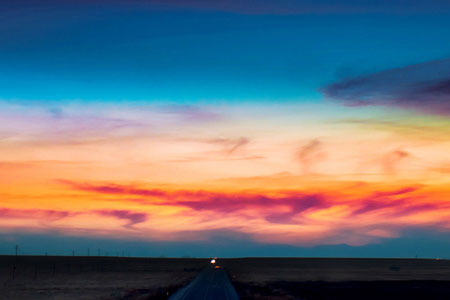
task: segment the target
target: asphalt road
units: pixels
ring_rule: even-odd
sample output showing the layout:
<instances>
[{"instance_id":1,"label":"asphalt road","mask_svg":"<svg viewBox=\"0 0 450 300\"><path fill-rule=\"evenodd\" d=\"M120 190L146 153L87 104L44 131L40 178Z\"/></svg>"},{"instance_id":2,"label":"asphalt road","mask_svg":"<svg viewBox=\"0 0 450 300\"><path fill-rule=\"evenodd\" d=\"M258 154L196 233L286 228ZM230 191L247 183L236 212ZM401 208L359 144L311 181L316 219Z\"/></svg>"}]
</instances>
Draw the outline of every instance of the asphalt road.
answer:
<instances>
[{"instance_id":1,"label":"asphalt road","mask_svg":"<svg viewBox=\"0 0 450 300\"><path fill-rule=\"evenodd\" d=\"M179 290L168 299L170 300L238 300L239 298L227 274L223 268L218 268L208 267L201 272L189 285Z\"/></svg>"}]
</instances>

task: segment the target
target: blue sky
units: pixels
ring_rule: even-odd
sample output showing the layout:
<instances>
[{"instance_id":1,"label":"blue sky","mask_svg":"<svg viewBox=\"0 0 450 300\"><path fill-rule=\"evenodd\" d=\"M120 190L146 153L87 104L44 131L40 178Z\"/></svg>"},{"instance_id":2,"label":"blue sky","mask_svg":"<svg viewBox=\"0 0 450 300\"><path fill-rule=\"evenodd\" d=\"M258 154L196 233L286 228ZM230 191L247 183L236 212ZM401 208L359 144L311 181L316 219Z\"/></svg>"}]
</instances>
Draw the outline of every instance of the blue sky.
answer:
<instances>
[{"instance_id":1,"label":"blue sky","mask_svg":"<svg viewBox=\"0 0 450 300\"><path fill-rule=\"evenodd\" d=\"M447 13L406 14L354 13L324 14L260 15L178 7L164 8L154 5L143 6L102 3L95 5L59 5L55 3L41 8L30 5L8 10L4 14L0 31L0 92L0 99L56 101L66 99L109 101L125 100L186 102L209 101L279 101L319 99L318 87L338 79L445 57L450 53L450 40L445 38L450 26L450 20Z\"/></svg>"}]
</instances>

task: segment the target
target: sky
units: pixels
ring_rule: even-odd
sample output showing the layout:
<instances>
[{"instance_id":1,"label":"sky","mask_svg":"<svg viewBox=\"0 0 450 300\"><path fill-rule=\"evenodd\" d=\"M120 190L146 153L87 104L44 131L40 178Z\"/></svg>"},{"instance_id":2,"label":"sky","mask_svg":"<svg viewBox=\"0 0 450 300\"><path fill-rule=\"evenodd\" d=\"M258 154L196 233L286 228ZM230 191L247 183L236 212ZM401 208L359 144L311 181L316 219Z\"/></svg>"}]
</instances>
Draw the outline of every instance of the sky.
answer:
<instances>
[{"instance_id":1,"label":"sky","mask_svg":"<svg viewBox=\"0 0 450 300\"><path fill-rule=\"evenodd\" d=\"M450 2L437 0L356 1L268 0L253 1L159 0L76 0L0 1L0 254L12 254L17 243L22 254L85 254L88 248L109 255L197 257L228 256L450 257L450 38Z\"/></svg>"}]
</instances>

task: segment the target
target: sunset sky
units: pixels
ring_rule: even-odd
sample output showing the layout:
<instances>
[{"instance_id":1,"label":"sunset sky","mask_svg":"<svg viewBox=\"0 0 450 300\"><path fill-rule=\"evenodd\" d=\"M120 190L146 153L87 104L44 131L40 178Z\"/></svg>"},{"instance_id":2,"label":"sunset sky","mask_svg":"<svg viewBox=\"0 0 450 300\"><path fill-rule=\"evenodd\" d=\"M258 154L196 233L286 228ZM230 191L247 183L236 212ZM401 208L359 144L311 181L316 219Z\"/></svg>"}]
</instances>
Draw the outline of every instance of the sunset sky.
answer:
<instances>
[{"instance_id":1,"label":"sunset sky","mask_svg":"<svg viewBox=\"0 0 450 300\"><path fill-rule=\"evenodd\" d=\"M11 254L18 243L22 253L84 254L87 248L138 255L197 256L419 256L432 257L450 255L450 17L450 1L438 0L345 1L281 0L241 1L86 0L0 1L0 254Z\"/></svg>"}]
</instances>

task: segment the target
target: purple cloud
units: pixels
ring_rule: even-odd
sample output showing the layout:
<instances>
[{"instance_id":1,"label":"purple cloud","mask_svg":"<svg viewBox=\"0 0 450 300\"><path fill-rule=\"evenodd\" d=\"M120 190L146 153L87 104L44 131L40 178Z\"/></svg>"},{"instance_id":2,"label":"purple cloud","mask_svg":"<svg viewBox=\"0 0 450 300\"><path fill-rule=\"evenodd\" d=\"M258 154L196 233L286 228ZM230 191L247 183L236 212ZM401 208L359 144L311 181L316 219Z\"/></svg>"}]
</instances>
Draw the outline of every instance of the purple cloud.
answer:
<instances>
[{"instance_id":1,"label":"purple cloud","mask_svg":"<svg viewBox=\"0 0 450 300\"><path fill-rule=\"evenodd\" d=\"M272 223L289 224L296 223L293 221L293 217L298 214L309 209L323 209L328 207L332 205L322 196L317 194L313 195L306 195L302 197L297 198L293 198L285 202L290 205L291 212L279 213L273 213L266 217L266 220Z\"/></svg>"},{"instance_id":2,"label":"purple cloud","mask_svg":"<svg viewBox=\"0 0 450 300\"><path fill-rule=\"evenodd\" d=\"M280 223L290 223L293 216L309 209L319 209L329 207L331 204L327 201L325 195L317 194L307 194L300 192L290 192L275 196L271 196L257 193L250 193L240 192L231 194L225 193L205 191L196 191L182 190L170 192L166 192L158 189L140 189L133 186L117 185L112 184L106 185L95 185L83 183L75 183L70 181L60 180L58 182L68 185L72 188L78 190L102 194L121 195L130 195L148 197L158 197L166 200L153 203L155 205L183 206L198 211L210 210L222 213L229 213L241 210L252 209L268 211L281 206L288 206L289 212L285 214L270 213L267 219L269 222ZM127 211L96 211L96 213L128 219L130 217L144 218L142 215L136 216ZM146 202L141 199L133 199L134 202ZM135 224L131 222L128 226Z\"/></svg>"},{"instance_id":3,"label":"purple cloud","mask_svg":"<svg viewBox=\"0 0 450 300\"><path fill-rule=\"evenodd\" d=\"M441 208L449 208L448 203L435 203L432 199L427 201L422 195L416 193L422 186L405 186L391 191L376 191L364 197L353 199L348 196L344 196L337 193L332 195L323 192L279 191L275 194L243 192L226 193L200 190L178 190L165 192L157 189L141 189L133 186L117 185L112 184L106 185L77 184L71 183L70 188L101 194L122 195L136 195L139 199L119 198L112 201L130 201L145 204L184 207L201 212L214 212L222 214L255 212L270 223L285 224L295 224L303 221L293 219L296 217L301 218L311 212L327 209L336 205L348 205L348 215L356 217L379 211L388 217L395 217L415 214L425 211L436 211ZM147 219L147 214L123 210L102 210L93 212L106 216L111 216L130 221L125 227L131 227L135 224L143 222ZM160 199L154 202L148 198L156 196Z\"/></svg>"},{"instance_id":4,"label":"purple cloud","mask_svg":"<svg viewBox=\"0 0 450 300\"><path fill-rule=\"evenodd\" d=\"M410 195L420 189L416 186L410 186L391 191L375 192L367 198L361 200L358 208L352 211L352 215L357 215L362 214L373 211L388 208L395 208L396 214L402 215L428 209L437 208L434 204L414 204L414 196Z\"/></svg>"},{"instance_id":5,"label":"purple cloud","mask_svg":"<svg viewBox=\"0 0 450 300\"><path fill-rule=\"evenodd\" d=\"M324 95L329 98L350 106L355 106L376 105L397 107L416 111L422 113L450 116L450 58L387 70L373 74L349 79L328 85L321 89Z\"/></svg>"}]
</instances>

